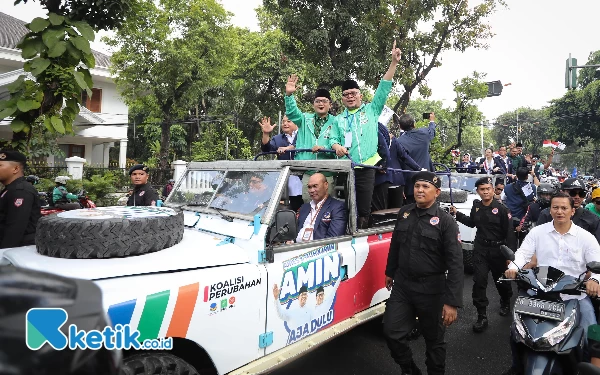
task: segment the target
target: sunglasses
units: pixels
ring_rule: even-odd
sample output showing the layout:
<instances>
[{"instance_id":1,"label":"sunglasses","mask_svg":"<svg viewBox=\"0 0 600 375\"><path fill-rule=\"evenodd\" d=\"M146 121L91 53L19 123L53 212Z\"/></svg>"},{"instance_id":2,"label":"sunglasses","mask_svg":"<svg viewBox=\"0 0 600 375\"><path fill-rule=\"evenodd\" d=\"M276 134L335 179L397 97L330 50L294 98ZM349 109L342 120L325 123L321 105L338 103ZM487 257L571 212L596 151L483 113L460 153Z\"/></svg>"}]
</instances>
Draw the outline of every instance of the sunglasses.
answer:
<instances>
[{"instance_id":1,"label":"sunglasses","mask_svg":"<svg viewBox=\"0 0 600 375\"><path fill-rule=\"evenodd\" d=\"M587 192L586 192L582 190L570 190L569 193L570 196L573 197L579 196L580 198L584 198L587 196Z\"/></svg>"}]
</instances>

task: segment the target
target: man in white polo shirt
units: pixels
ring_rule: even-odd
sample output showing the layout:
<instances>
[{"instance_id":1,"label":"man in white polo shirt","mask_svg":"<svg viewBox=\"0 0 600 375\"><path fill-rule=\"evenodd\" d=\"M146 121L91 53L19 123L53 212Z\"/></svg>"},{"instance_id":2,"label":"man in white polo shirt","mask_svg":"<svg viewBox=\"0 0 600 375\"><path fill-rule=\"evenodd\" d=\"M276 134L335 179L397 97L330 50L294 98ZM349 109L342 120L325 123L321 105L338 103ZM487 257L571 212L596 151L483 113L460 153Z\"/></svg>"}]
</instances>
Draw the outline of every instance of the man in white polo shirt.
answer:
<instances>
[{"instance_id":1,"label":"man in white polo shirt","mask_svg":"<svg viewBox=\"0 0 600 375\"><path fill-rule=\"evenodd\" d=\"M506 278L515 279L519 268L525 266L535 254L538 266L551 266L559 269L567 275L577 277L587 270L586 263L594 261L600 261L600 246L594 236L571 221L575 211L573 199L565 193L558 193L551 198L550 205L550 211L553 221L534 227L526 237L523 243L516 253L514 263L510 262L509 269L505 272ZM579 326L583 328L586 338L588 326L596 324L596 319L593 306L588 296L563 296L564 299L573 298L579 298L581 318ZM600 288L599 282L600 275L592 273L586 284L587 294L593 297L599 296ZM503 374L507 375L518 374L522 373L522 368L519 362L515 346L511 339L511 348L513 352L513 363L511 368Z\"/></svg>"}]
</instances>

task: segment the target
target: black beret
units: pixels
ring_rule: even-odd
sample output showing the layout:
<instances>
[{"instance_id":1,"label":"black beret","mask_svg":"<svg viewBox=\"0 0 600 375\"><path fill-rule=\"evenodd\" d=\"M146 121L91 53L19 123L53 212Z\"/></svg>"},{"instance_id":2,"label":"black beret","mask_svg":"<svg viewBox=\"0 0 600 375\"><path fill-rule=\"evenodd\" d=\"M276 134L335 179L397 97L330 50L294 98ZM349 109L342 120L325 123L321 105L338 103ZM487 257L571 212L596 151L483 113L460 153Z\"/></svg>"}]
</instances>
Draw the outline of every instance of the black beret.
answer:
<instances>
[{"instance_id":1,"label":"black beret","mask_svg":"<svg viewBox=\"0 0 600 375\"><path fill-rule=\"evenodd\" d=\"M308 290L306 285L304 285L299 289L298 293L300 294L303 293L307 293Z\"/></svg>"},{"instance_id":2,"label":"black beret","mask_svg":"<svg viewBox=\"0 0 600 375\"><path fill-rule=\"evenodd\" d=\"M357 82L354 80L349 79L342 83L342 91L345 91L351 89L359 89L360 91L360 88Z\"/></svg>"},{"instance_id":3,"label":"black beret","mask_svg":"<svg viewBox=\"0 0 600 375\"><path fill-rule=\"evenodd\" d=\"M138 164L133 166L129 169L129 175L131 175L134 171L141 170L147 172L145 173L149 173L149 168L146 166L142 164Z\"/></svg>"},{"instance_id":4,"label":"black beret","mask_svg":"<svg viewBox=\"0 0 600 375\"><path fill-rule=\"evenodd\" d=\"M25 155L19 152L15 151L4 150L0 150L0 161L10 161L17 162L26 163L27 159Z\"/></svg>"},{"instance_id":5,"label":"black beret","mask_svg":"<svg viewBox=\"0 0 600 375\"><path fill-rule=\"evenodd\" d=\"M475 183L475 186L476 188L480 186L480 185L491 184L493 183L491 177L481 177L483 178L479 178Z\"/></svg>"},{"instance_id":6,"label":"black beret","mask_svg":"<svg viewBox=\"0 0 600 375\"><path fill-rule=\"evenodd\" d=\"M331 96L330 93L327 89L319 88L321 89L317 89L315 93L315 98L322 97L326 98L330 100L331 100Z\"/></svg>"},{"instance_id":7,"label":"black beret","mask_svg":"<svg viewBox=\"0 0 600 375\"><path fill-rule=\"evenodd\" d=\"M438 188L442 187L441 186L441 178L436 175L435 173L428 171L423 171L416 173L413 177L412 182L413 180L413 184L417 182L418 181L424 181L429 183L433 185Z\"/></svg>"}]
</instances>

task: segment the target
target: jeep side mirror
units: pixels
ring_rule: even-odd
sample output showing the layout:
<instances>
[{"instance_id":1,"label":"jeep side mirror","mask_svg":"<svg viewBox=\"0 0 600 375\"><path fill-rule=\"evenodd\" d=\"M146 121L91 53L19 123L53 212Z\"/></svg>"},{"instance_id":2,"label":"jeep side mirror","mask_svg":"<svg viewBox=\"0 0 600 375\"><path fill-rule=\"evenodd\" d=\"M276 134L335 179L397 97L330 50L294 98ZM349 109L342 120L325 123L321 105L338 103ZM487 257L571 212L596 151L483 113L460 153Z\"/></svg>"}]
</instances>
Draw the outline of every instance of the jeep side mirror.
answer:
<instances>
[{"instance_id":1,"label":"jeep side mirror","mask_svg":"<svg viewBox=\"0 0 600 375\"><path fill-rule=\"evenodd\" d=\"M270 244L273 242L283 242L295 239L297 235L296 214L293 210L281 210L276 213L274 222L269 236L268 243Z\"/></svg>"},{"instance_id":2,"label":"jeep side mirror","mask_svg":"<svg viewBox=\"0 0 600 375\"><path fill-rule=\"evenodd\" d=\"M587 270L592 272L593 273L599 274L600 272L600 262L596 261L594 261L586 264L586 266Z\"/></svg>"}]
</instances>

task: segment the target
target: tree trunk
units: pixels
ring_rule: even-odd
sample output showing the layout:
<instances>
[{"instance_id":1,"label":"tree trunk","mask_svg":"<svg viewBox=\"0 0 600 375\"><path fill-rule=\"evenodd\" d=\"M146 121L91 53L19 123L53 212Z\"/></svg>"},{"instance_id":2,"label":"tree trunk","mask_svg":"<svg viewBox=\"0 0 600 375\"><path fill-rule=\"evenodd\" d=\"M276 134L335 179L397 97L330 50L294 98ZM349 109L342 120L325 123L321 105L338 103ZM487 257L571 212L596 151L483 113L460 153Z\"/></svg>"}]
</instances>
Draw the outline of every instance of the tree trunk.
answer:
<instances>
[{"instance_id":1,"label":"tree trunk","mask_svg":"<svg viewBox=\"0 0 600 375\"><path fill-rule=\"evenodd\" d=\"M164 180L164 176L162 175L165 171L169 169L169 161L170 139L170 135L171 119L167 117L161 124L161 137L160 142L159 165L159 169L161 170L161 176L156 176L158 177L160 181Z\"/></svg>"},{"instance_id":2,"label":"tree trunk","mask_svg":"<svg viewBox=\"0 0 600 375\"><path fill-rule=\"evenodd\" d=\"M463 123L465 119L462 115L459 118L459 122L457 134L457 142L449 148L445 150L444 155L445 156L449 155L451 152L451 150L456 149L462 146L462 141Z\"/></svg>"}]
</instances>

